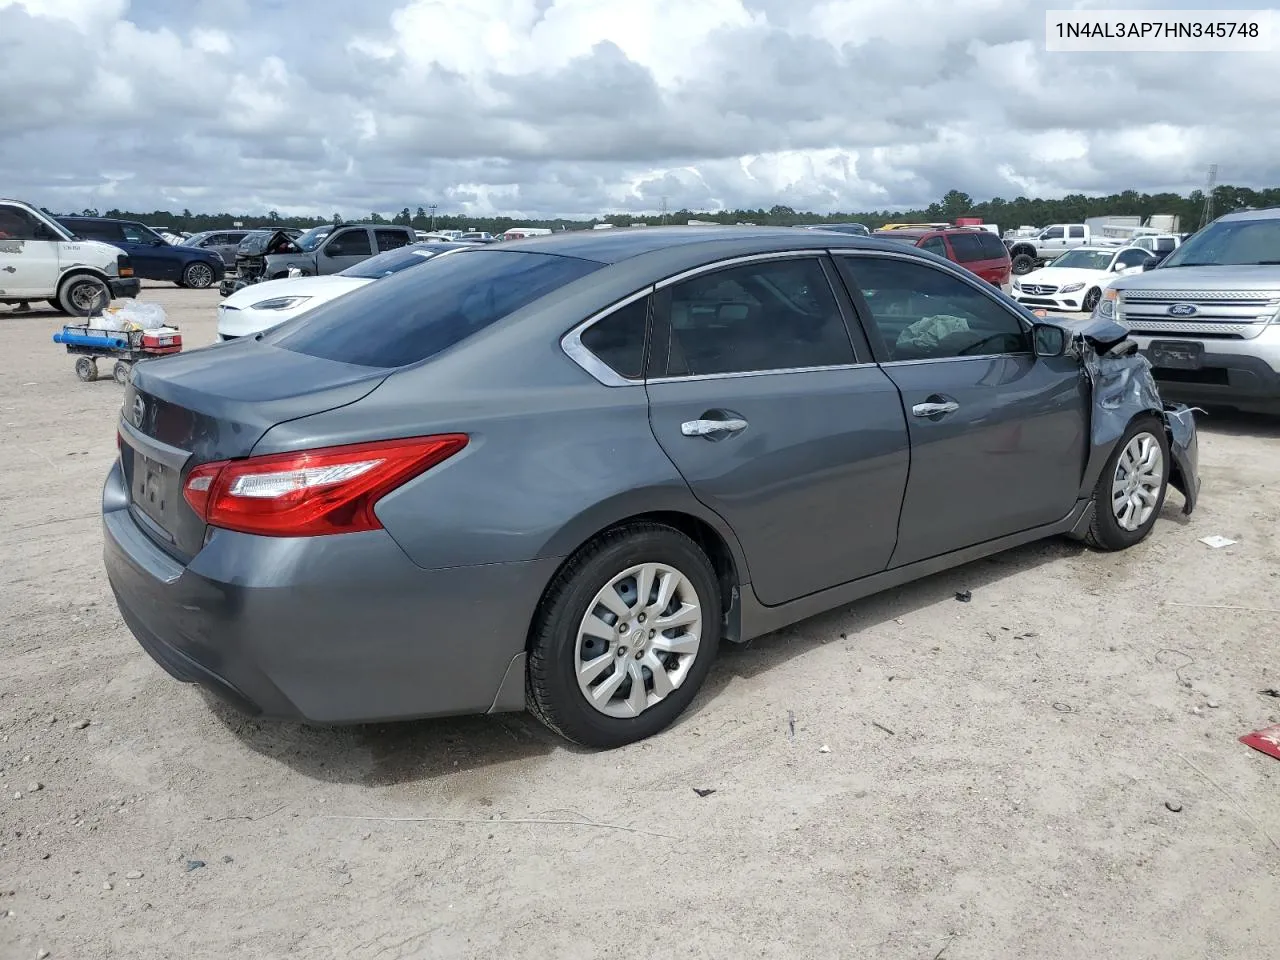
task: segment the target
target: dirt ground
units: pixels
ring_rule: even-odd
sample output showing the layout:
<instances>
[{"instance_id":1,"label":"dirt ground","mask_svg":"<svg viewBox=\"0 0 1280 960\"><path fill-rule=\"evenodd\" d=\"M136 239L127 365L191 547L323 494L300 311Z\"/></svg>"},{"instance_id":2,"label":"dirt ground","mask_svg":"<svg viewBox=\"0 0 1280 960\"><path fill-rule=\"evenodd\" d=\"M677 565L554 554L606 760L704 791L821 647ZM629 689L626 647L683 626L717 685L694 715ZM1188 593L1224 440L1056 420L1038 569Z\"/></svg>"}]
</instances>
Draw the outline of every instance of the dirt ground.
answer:
<instances>
[{"instance_id":1,"label":"dirt ground","mask_svg":"<svg viewBox=\"0 0 1280 960\"><path fill-rule=\"evenodd\" d=\"M692 713L664 736L609 754L569 749L524 714L341 730L248 721L171 679L141 651L118 617L102 571L97 499L112 456L121 388L109 379L82 385L51 335L62 320L48 311L23 316L0 307L0 328L10 358L0 397L0 958L73 958L497 958L814 957L973 958L1249 958L1275 956L1279 939L1280 763L1237 743L1238 735L1280 720L1280 701L1258 693L1280 685L1275 643L1280 594L1280 422L1222 414L1201 420L1203 501L1190 520L1173 492L1151 540L1126 554L1102 555L1065 541L1044 542L919 582L723 653ZM143 297L164 304L192 347L213 339L216 294L155 285ZM1214 533L1239 541L1221 550L1196 541Z\"/></svg>"}]
</instances>

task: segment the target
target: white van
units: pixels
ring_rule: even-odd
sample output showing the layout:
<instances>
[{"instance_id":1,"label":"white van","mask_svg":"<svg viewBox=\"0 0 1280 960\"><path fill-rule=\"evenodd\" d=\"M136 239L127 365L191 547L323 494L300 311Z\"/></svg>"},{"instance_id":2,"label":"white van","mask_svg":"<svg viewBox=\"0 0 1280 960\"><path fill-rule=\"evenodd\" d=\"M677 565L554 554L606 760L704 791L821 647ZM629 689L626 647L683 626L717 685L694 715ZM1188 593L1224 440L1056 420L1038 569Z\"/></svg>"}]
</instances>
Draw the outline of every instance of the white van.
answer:
<instances>
[{"instance_id":1,"label":"white van","mask_svg":"<svg viewBox=\"0 0 1280 960\"><path fill-rule=\"evenodd\" d=\"M101 300L104 286L112 299L137 297L141 282L134 276L128 255L116 247L96 241L78 240L55 220L28 203L0 198L0 303L13 304L43 300L62 312L75 316L86 316L97 306L106 306Z\"/></svg>"}]
</instances>

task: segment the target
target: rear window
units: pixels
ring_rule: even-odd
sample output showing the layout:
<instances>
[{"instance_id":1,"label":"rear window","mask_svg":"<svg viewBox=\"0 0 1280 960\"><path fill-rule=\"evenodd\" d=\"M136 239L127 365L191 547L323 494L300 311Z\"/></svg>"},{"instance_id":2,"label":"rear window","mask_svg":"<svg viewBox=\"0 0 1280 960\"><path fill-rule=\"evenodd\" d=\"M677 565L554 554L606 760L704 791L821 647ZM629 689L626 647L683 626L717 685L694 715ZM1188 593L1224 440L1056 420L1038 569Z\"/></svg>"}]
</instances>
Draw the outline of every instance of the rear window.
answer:
<instances>
[{"instance_id":1,"label":"rear window","mask_svg":"<svg viewBox=\"0 0 1280 960\"><path fill-rule=\"evenodd\" d=\"M421 266L394 274L306 312L298 323L288 323L263 339L285 349L325 359L371 367L392 368L419 362L441 352L551 292L601 268L603 264L590 260L526 252L479 250L433 258Z\"/></svg>"},{"instance_id":2,"label":"rear window","mask_svg":"<svg viewBox=\"0 0 1280 960\"><path fill-rule=\"evenodd\" d=\"M983 259L1002 260L1008 258L1008 249L1000 238L994 234L987 231L984 231L977 235L984 255Z\"/></svg>"}]
</instances>

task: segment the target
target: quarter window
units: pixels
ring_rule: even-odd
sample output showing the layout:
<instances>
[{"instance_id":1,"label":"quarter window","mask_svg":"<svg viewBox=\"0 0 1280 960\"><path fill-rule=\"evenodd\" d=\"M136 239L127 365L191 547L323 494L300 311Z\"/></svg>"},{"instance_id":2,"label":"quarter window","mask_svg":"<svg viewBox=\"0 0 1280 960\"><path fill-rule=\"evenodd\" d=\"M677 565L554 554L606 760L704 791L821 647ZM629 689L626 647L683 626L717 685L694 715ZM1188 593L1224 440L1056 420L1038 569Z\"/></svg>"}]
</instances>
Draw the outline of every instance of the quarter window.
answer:
<instances>
[{"instance_id":1,"label":"quarter window","mask_svg":"<svg viewBox=\"0 0 1280 960\"><path fill-rule=\"evenodd\" d=\"M372 251L367 230L363 229L355 229L341 232L331 238L325 248L327 255L332 257L351 256L372 256Z\"/></svg>"},{"instance_id":2,"label":"quarter window","mask_svg":"<svg viewBox=\"0 0 1280 960\"><path fill-rule=\"evenodd\" d=\"M670 304L670 339L664 372L666 376L689 376L817 367L852 363L855 357L841 313L819 260L806 258L765 261L701 275L672 286Z\"/></svg>"},{"instance_id":3,"label":"quarter window","mask_svg":"<svg viewBox=\"0 0 1280 960\"><path fill-rule=\"evenodd\" d=\"M850 281L860 288L870 311L870 323L882 341L887 359L896 361L956 358L1030 352L1028 332L1018 318L987 294L953 276L929 265L888 258L840 257L840 264Z\"/></svg>"},{"instance_id":4,"label":"quarter window","mask_svg":"<svg viewBox=\"0 0 1280 960\"><path fill-rule=\"evenodd\" d=\"M920 248L926 251L937 255L944 258L948 257L945 243L941 237L934 236L929 238L920 244Z\"/></svg>"},{"instance_id":5,"label":"quarter window","mask_svg":"<svg viewBox=\"0 0 1280 960\"><path fill-rule=\"evenodd\" d=\"M591 353L621 376L628 379L642 379L644 370L645 344L649 310L649 297L644 297L615 311L589 327L580 335L581 342Z\"/></svg>"}]
</instances>

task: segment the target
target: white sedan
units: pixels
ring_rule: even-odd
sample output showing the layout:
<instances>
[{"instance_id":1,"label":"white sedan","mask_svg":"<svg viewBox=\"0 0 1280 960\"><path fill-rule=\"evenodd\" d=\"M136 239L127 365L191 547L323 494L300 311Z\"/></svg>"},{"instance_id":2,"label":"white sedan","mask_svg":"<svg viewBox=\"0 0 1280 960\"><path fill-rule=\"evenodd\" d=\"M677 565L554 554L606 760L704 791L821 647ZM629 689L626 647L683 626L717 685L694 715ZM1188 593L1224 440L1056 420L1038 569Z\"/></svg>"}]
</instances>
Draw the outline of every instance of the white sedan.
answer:
<instances>
[{"instance_id":1,"label":"white sedan","mask_svg":"<svg viewBox=\"0 0 1280 960\"><path fill-rule=\"evenodd\" d=\"M381 253L333 275L290 277L253 284L244 287L222 300L218 308L217 331L218 341L226 341L260 333L376 280L449 252L476 248L479 244L463 243L429 242L412 244Z\"/></svg>"},{"instance_id":2,"label":"white sedan","mask_svg":"<svg viewBox=\"0 0 1280 960\"><path fill-rule=\"evenodd\" d=\"M1030 307L1042 307L1060 311L1093 311L1106 284L1117 276L1140 271L1144 263L1151 255L1150 251L1136 247L1085 246L1069 250L1043 268L1013 279L1011 292L1014 299Z\"/></svg>"}]
</instances>

